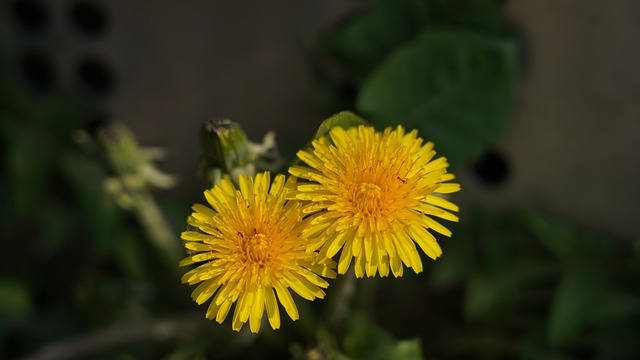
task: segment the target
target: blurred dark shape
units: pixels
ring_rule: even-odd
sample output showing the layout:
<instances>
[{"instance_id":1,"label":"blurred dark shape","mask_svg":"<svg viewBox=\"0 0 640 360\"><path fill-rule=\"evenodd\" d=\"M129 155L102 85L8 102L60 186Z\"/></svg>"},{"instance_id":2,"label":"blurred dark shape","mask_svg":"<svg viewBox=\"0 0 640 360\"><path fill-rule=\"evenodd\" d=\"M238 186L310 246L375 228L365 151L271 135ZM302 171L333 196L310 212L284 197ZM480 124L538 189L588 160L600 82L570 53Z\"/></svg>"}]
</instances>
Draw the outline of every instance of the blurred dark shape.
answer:
<instances>
[{"instance_id":1,"label":"blurred dark shape","mask_svg":"<svg viewBox=\"0 0 640 360\"><path fill-rule=\"evenodd\" d=\"M101 59L92 57L88 57L80 61L77 68L77 75L80 87L84 91L95 96L104 96L109 94L112 90L114 86L114 76L109 66Z\"/></svg>"},{"instance_id":2,"label":"blurred dark shape","mask_svg":"<svg viewBox=\"0 0 640 360\"><path fill-rule=\"evenodd\" d=\"M54 64L50 56L44 52L39 50L31 50L22 55L19 61L20 73L30 91L37 94L41 94L49 92L55 88L57 78Z\"/></svg>"},{"instance_id":3,"label":"blurred dark shape","mask_svg":"<svg viewBox=\"0 0 640 360\"><path fill-rule=\"evenodd\" d=\"M510 170L508 162L504 155L499 151L495 149L488 149L473 166L474 173L484 184L495 186L502 185L508 178L510 174Z\"/></svg>"},{"instance_id":4,"label":"blurred dark shape","mask_svg":"<svg viewBox=\"0 0 640 360\"><path fill-rule=\"evenodd\" d=\"M33 33L40 33L46 30L51 21L49 10L47 6L40 1L32 0L23 0L14 2L12 10L15 20L23 30Z\"/></svg>"},{"instance_id":5,"label":"blurred dark shape","mask_svg":"<svg viewBox=\"0 0 640 360\"><path fill-rule=\"evenodd\" d=\"M70 19L78 31L89 36L97 36L103 34L106 30L108 28L109 20L108 16L104 9L97 3L90 1L78 1L73 4L70 9Z\"/></svg>"}]
</instances>

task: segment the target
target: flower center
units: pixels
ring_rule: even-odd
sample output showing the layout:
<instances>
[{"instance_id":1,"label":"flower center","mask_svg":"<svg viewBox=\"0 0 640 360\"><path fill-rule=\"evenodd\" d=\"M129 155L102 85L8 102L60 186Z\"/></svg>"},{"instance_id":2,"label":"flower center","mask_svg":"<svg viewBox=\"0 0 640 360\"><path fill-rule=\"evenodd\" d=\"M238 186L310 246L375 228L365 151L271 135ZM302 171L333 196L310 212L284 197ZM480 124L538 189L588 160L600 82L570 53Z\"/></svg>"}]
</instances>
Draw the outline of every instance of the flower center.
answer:
<instances>
[{"instance_id":1,"label":"flower center","mask_svg":"<svg viewBox=\"0 0 640 360\"><path fill-rule=\"evenodd\" d=\"M257 233L249 237L244 243L246 259L249 261L255 263L264 263L269 257L269 245L268 240L266 235L262 233Z\"/></svg>"},{"instance_id":2,"label":"flower center","mask_svg":"<svg viewBox=\"0 0 640 360\"><path fill-rule=\"evenodd\" d=\"M380 210L381 206L381 202L383 195L383 191L378 185L370 183L364 182L360 183L355 192L354 201L354 206L360 210L368 214L376 213Z\"/></svg>"}]
</instances>

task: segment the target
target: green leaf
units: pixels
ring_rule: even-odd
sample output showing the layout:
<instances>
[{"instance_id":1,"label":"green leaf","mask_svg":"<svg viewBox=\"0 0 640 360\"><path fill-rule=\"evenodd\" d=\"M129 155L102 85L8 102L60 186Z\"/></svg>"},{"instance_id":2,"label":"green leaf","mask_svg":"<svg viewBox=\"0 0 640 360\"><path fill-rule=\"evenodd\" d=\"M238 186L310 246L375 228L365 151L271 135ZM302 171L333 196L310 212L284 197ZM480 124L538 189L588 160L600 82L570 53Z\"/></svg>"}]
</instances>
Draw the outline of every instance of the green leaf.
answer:
<instances>
[{"instance_id":1,"label":"green leaf","mask_svg":"<svg viewBox=\"0 0 640 360\"><path fill-rule=\"evenodd\" d=\"M345 129L361 125L368 125L367 121L352 112L348 111L343 111L328 118L321 123L313 139L317 139L324 136L328 135L332 128L339 126Z\"/></svg>"},{"instance_id":2,"label":"green leaf","mask_svg":"<svg viewBox=\"0 0 640 360\"><path fill-rule=\"evenodd\" d=\"M17 218L26 215L37 203L46 186L49 172L54 162L55 144L50 137L37 128L29 128L25 126L11 126L11 132L7 134L8 139L7 160L9 176L11 180L14 211Z\"/></svg>"},{"instance_id":3,"label":"green leaf","mask_svg":"<svg viewBox=\"0 0 640 360\"><path fill-rule=\"evenodd\" d=\"M83 222L88 225L96 245L100 251L110 253L116 244L112 241L119 221L122 214L104 190L103 185L106 178L106 171L94 158L74 152L69 151L61 156L60 165L65 178L75 192L76 200L82 210Z\"/></svg>"},{"instance_id":4,"label":"green leaf","mask_svg":"<svg viewBox=\"0 0 640 360\"><path fill-rule=\"evenodd\" d=\"M465 312L468 317L474 319L481 319L490 317L496 315L506 307L514 304L521 299L524 290L531 289L531 285L535 282L548 276L553 274L553 269L546 268L545 263L536 259L519 259L511 264L505 264L501 269L493 271L484 271L472 276L467 285L465 300Z\"/></svg>"},{"instance_id":5,"label":"green leaf","mask_svg":"<svg viewBox=\"0 0 640 360\"><path fill-rule=\"evenodd\" d=\"M640 312L640 299L615 288L610 278L601 269L592 267L572 267L567 270L556 290L552 303L548 322L547 335L550 343L554 345L565 345L580 338L587 325L623 320L628 319Z\"/></svg>"},{"instance_id":6,"label":"green leaf","mask_svg":"<svg viewBox=\"0 0 640 360\"><path fill-rule=\"evenodd\" d=\"M357 106L360 112L370 117L373 124L390 124L400 122L411 128L419 128L422 136L436 143L436 149L447 157L453 165L461 164L474 158L499 135L508 114L513 94L514 70L514 52L510 43L501 37L440 29L426 31L413 41L398 49L386 59L366 81L357 99Z\"/></svg>"},{"instance_id":7,"label":"green leaf","mask_svg":"<svg viewBox=\"0 0 640 360\"><path fill-rule=\"evenodd\" d=\"M369 125L367 121L350 111L342 111L326 119L321 123L312 139L302 148L306 150L311 147L312 141L328 135L332 128L339 126L345 129L356 126L363 125ZM296 157L291 161L290 166L296 165L300 163L300 159Z\"/></svg>"},{"instance_id":8,"label":"green leaf","mask_svg":"<svg viewBox=\"0 0 640 360\"><path fill-rule=\"evenodd\" d=\"M501 10L498 0L432 0L427 1L430 5L432 12L432 23L435 25L444 25L448 27L473 30L477 32L498 33L502 30Z\"/></svg>"},{"instance_id":9,"label":"green leaf","mask_svg":"<svg viewBox=\"0 0 640 360\"><path fill-rule=\"evenodd\" d=\"M52 202L42 204L38 212L41 216L43 229L41 238L38 244L41 251L50 257L56 254L63 244L70 239L70 235L77 224L77 212L70 208L67 204Z\"/></svg>"},{"instance_id":10,"label":"green leaf","mask_svg":"<svg viewBox=\"0 0 640 360\"><path fill-rule=\"evenodd\" d=\"M455 235L454 241L448 241L442 244L443 252L442 258L435 262L431 271L431 282L434 287L439 288L446 288L462 282L475 272L477 265L476 259L477 255L476 247L470 241L470 233L468 225L462 226L456 224L455 229L451 229Z\"/></svg>"},{"instance_id":11,"label":"green leaf","mask_svg":"<svg viewBox=\"0 0 640 360\"><path fill-rule=\"evenodd\" d=\"M371 323L366 317L361 314L353 314L349 319L349 332L344 341L345 354L352 359L382 359L415 360L422 359L422 347L419 339L404 340L400 341L396 340L387 332Z\"/></svg>"},{"instance_id":12,"label":"green leaf","mask_svg":"<svg viewBox=\"0 0 640 360\"><path fill-rule=\"evenodd\" d=\"M26 120L36 126L47 129L49 133L53 133L61 139L66 140L70 140L72 136L72 131L85 126L90 119L91 110L88 106L68 96L56 96L38 101L29 113Z\"/></svg>"},{"instance_id":13,"label":"green leaf","mask_svg":"<svg viewBox=\"0 0 640 360\"><path fill-rule=\"evenodd\" d=\"M614 249L610 240L601 238L586 230L579 230L568 225L556 219L538 214L530 213L524 216L523 221L539 242L549 251L557 257L561 259L576 262L596 264L612 258L614 255Z\"/></svg>"},{"instance_id":14,"label":"green leaf","mask_svg":"<svg viewBox=\"0 0 640 360\"><path fill-rule=\"evenodd\" d=\"M140 246L143 242L131 231L123 228L116 230L117 232L114 238L117 239L117 245L114 250L114 256L123 273L127 274L127 279L137 281L141 281L149 278L148 271L150 268L148 265L147 257L149 253L144 246Z\"/></svg>"},{"instance_id":15,"label":"green leaf","mask_svg":"<svg viewBox=\"0 0 640 360\"><path fill-rule=\"evenodd\" d=\"M361 83L372 70L398 45L412 38L420 28L428 23L428 11L426 2L418 0L382 0L361 14L337 29L329 36L325 40L322 45L345 64L349 72L350 77L357 83Z\"/></svg>"},{"instance_id":16,"label":"green leaf","mask_svg":"<svg viewBox=\"0 0 640 360\"><path fill-rule=\"evenodd\" d=\"M14 320L28 316L32 311L32 304L30 295L27 287L24 283L7 279L0 279L0 319L5 320L7 319Z\"/></svg>"},{"instance_id":17,"label":"green leaf","mask_svg":"<svg viewBox=\"0 0 640 360\"><path fill-rule=\"evenodd\" d=\"M439 0L435 1L413 0L381 0L363 12L345 22L324 39L321 45L342 62L346 66L350 78L357 84L361 83L374 68L390 53L397 47L413 38L425 28L434 25L443 25L492 32L497 32L501 27L499 7L495 0Z\"/></svg>"}]
</instances>

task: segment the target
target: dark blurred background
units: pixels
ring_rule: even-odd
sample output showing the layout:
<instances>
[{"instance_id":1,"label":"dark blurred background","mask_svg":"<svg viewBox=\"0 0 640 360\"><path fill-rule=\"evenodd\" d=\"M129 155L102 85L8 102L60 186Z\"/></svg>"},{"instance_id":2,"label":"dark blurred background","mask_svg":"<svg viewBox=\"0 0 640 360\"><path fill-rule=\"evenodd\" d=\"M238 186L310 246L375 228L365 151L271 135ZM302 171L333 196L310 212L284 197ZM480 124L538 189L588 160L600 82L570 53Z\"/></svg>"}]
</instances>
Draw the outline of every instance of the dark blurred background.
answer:
<instances>
[{"instance_id":1,"label":"dark blurred background","mask_svg":"<svg viewBox=\"0 0 640 360\"><path fill-rule=\"evenodd\" d=\"M251 140L258 142L268 130L275 130L282 154L289 158L312 137L321 121L339 110L355 110L374 120L389 114L366 105L360 90L372 83L353 75L348 51L340 51L337 34L383 1L249 1L1 0L0 5L0 75L3 81L2 120L2 238L0 300L5 325L0 326L0 356L18 357L37 352L47 344L134 319L163 318L192 311L200 318L205 311L190 303L187 286L180 286L175 273L149 254L136 221L114 205L104 205L101 183L110 172L98 155L77 145L72 139L75 128L92 129L96 119L118 119L130 127L142 146L164 146L168 156L158 167L180 178L177 187L157 194L177 237L191 204L199 201L205 183L198 176L198 131L203 120L211 116L229 118L241 124ZM464 190L452 198L462 206L461 222L452 239L440 239L446 254L437 262L459 266L418 275L407 272L402 280L384 279L366 280L353 305L396 338L418 338L425 358L631 358L638 354L638 260L640 184L640 108L636 100L640 89L639 2L633 0L455 1L444 11L444 1L401 1L418 9L439 9L436 26L500 38L513 46L514 77L504 101L505 114L489 137L452 166ZM346 346L341 336L327 342L325 338L297 334L293 323L275 336L269 329L254 345L237 340L227 324L206 323L168 346L150 342L91 353L98 358L213 358L212 347L231 339L238 343L225 349L221 356L310 356L336 350L356 358L367 355L358 347L377 335L358 333L359 316L344 336L360 336ZM448 306L432 319L438 307L415 311L424 323L405 326L412 318L392 314L434 303ZM476 23L479 14L499 14L497 31ZM454 343L429 340L441 326L445 337L463 339L461 350ZM363 24L365 34L379 23L383 34L395 32L383 19ZM493 275L518 272L509 266L511 259L524 274L515 280ZM594 316L584 315L602 307L621 311ZM391 302L386 311L378 311L380 305L366 296ZM386 118L373 124L403 123L403 118ZM456 147L465 148L468 137L453 138ZM222 340L207 343L210 327ZM494 292L473 293L499 283ZM431 140L428 124L419 133ZM106 225L86 214L110 219ZM358 48L357 30L349 48ZM432 294L431 284L439 282L441 290ZM415 286L427 289L414 295ZM479 90L478 101L488 101Z\"/></svg>"}]
</instances>

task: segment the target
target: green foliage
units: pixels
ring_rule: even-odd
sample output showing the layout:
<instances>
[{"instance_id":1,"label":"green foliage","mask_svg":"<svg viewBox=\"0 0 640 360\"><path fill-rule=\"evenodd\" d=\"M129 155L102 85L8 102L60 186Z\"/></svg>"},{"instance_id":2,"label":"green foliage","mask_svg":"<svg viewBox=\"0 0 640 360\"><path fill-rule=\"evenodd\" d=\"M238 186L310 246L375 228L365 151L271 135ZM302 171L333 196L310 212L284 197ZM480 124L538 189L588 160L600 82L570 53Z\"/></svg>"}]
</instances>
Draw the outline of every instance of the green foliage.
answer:
<instances>
[{"instance_id":1,"label":"green foliage","mask_svg":"<svg viewBox=\"0 0 640 360\"><path fill-rule=\"evenodd\" d=\"M640 318L640 299L638 271L634 264L637 257L615 239L605 238L585 229L574 227L555 218L531 212L523 212L512 214L493 214L476 211L467 215L464 222L458 226L456 238L444 245L443 259L437 262L432 273L433 282L441 292L457 288L464 289L463 304L466 318L470 323L480 327L478 331L504 338L516 336L512 344L499 350L499 354L511 353L520 358L561 358L576 353L591 354L605 358L614 357L631 358L638 355L638 349L633 346L633 340L640 336L636 325ZM616 343L617 349L611 353L611 343ZM473 345L468 352L480 351Z\"/></svg>"},{"instance_id":2,"label":"green foliage","mask_svg":"<svg viewBox=\"0 0 640 360\"><path fill-rule=\"evenodd\" d=\"M79 130L90 127L94 112L90 107L64 96L33 100L19 94L0 81L0 146L2 161L0 168L0 185L4 190L0 196L0 222L3 240L0 248L0 357L16 358L37 351L46 344L68 336L77 336L111 324L117 319L125 320L139 317L152 311L175 307L178 294L188 299L188 292L175 291L180 282L174 276L174 266L169 270L154 256L135 221L118 207L105 191L104 184L109 171L91 144L77 142Z\"/></svg>"},{"instance_id":3,"label":"green foliage","mask_svg":"<svg viewBox=\"0 0 640 360\"><path fill-rule=\"evenodd\" d=\"M318 129L311 140L302 149L307 149L311 147L312 141L328 135L331 129L338 126L345 128L345 129L361 125L368 125L368 122L359 116L349 111L342 111L327 118L319 125ZM290 166L300 164L300 158L295 157L290 164Z\"/></svg>"},{"instance_id":4,"label":"green foliage","mask_svg":"<svg viewBox=\"0 0 640 360\"><path fill-rule=\"evenodd\" d=\"M363 85L357 100L357 106L364 114L369 114L381 124L386 125L400 121L410 128L418 128L422 136L434 141L439 152L447 157L454 166L473 159L500 134L510 105L513 82L512 50L510 44L500 38L465 32L445 30L427 30L419 35L415 40L398 49L382 63Z\"/></svg>"},{"instance_id":5,"label":"green foliage","mask_svg":"<svg viewBox=\"0 0 640 360\"><path fill-rule=\"evenodd\" d=\"M409 41L426 28L433 26L458 28L490 34L498 34L502 26L498 6L496 0L438 0L434 1L414 0L380 0L368 9L345 22L322 40L320 45L339 60L345 66L349 78L357 84L361 84L380 63L399 46Z\"/></svg>"},{"instance_id":6,"label":"green foliage","mask_svg":"<svg viewBox=\"0 0 640 360\"><path fill-rule=\"evenodd\" d=\"M31 299L28 288L22 282L0 278L0 318L2 322L9 321L15 321L19 319L23 319L27 317L31 314L33 305Z\"/></svg>"},{"instance_id":7,"label":"green foliage","mask_svg":"<svg viewBox=\"0 0 640 360\"><path fill-rule=\"evenodd\" d=\"M345 354L352 359L380 359L417 360L422 359L422 347L419 339L403 340L399 341L393 338L389 333L370 322L363 314L355 313L350 316L348 327L348 333L345 338L344 343Z\"/></svg>"},{"instance_id":8,"label":"green foliage","mask_svg":"<svg viewBox=\"0 0 640 360\"><path fill-rule=\"evenodd\" d=\"M499 5L493 0L422 1L418 0L384 0L375 3L371 8L342 25L320 41L320 47L341 65L345 84L356 89L356 96L351 106L369 118L373 125L381 127L400 122L411 128L419 128L422 136L436 143L438 151L447 157L454 166L473 160L500 134L512 102L515 71L515 53L512 43L502 35Z\"/></svg>"},{"instance_id":9,"label":"green foliage","mask_svg":"<svg viewBox=\"0 0 640 360\"><path fill-rule=\"evenodd\" d=\"M0 82L0 189L0 222L3 240L0 249L0 358L18 358L55 345L92 343L96 347L88 356L96 359L285 358L292 355L302 358L372 359L475 358L571 359L578 358L640 358L640 283L640 247L534 212L498 213L465 209L451 239L438 239L445 253L435 263L423 256L425 271L420 275L406 270L402 279L360 279L345 313L344 326L330 332L318 330L324 318L333 316L330 299L338 281L332 282L325 302L298 302L302 318L295 322L283 316L282 329L272 332L265 323L259 335L230 332L228 322L221 326L203 319L202 310L190 301L189 288L180 285L174 269L162 261L131 214L119 209L103 188L110 171L92 147L82 146L72 140L75 129L89 127L90 109L64 96L32 102ZM515 75L514 45L503 35L498 0L381 0L342 24L319 43L341 65L344 83L356 89L349 106L368 117L376 127L397 122L420 129L423 137L436 142L436 149L455 164L467 163L498 136L508 113ZM326 135L333 126L349 127L368 123L352 112L341 112L322 123L314 138ZM184 217L192 201L158 201L176 229L184 225ZM106 341L119 336L121 341L113 345Z\"/></svg>"},{"instance_id":10,"label":"green foliage","mask_svg":"<svg viewBox=\"0 0 640 360\"><path fill-rule=\"evenodd\" d=\"M313 138L314 140L328 135L331 129L338 126L345 128L345 129L361 125L368 125L368 123L362 118L352 112L348 111L343 111L328 118L323 121L318 128Z\"/></svg>"}]
</instances>

